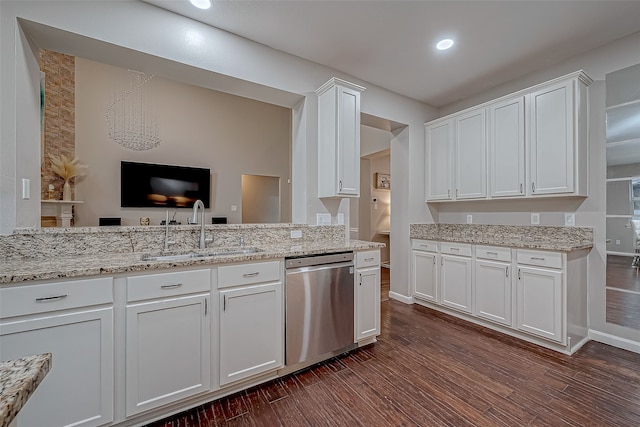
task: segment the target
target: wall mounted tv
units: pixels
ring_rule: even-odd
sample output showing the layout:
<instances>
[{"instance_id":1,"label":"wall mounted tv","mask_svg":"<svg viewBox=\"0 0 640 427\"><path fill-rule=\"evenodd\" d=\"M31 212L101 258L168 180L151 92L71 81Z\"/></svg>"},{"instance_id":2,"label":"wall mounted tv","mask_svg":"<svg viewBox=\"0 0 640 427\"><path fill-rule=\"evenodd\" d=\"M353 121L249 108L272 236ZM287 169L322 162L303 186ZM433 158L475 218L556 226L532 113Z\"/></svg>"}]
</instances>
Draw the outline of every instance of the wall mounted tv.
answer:
<instances>
[{"instance_id":1,"label":"wall mounted tv","mask_svg":"<svg viewBox=\"0 0 640 427\"><path fill-rule=\"evenodd\" d=\"M210 203L210 169L168 165L140 163L121 161L121 207L192 207L196 200L200 199L208 209Z\"/></svg>"}]
</instances>

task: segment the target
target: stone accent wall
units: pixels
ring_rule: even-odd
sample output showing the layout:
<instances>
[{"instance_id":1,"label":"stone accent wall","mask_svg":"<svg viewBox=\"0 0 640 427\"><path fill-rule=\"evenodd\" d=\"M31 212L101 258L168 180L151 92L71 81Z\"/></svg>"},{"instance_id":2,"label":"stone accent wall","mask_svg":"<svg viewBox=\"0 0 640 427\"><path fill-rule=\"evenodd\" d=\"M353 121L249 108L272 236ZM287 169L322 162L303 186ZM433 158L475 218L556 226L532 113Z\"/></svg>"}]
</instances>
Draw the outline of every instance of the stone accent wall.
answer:
<instances>
[{"instance_id":1,"label":"stone accent wall","mask_svg":"<svg viewBox=\"0 0 640 427\"><path fill-rule=\"evenodd\" d=\"M50 169L49 154L75 156L75 57L48 50L40 49L40 70L45 73L45 107L44 128L41 173L41 199L48 199L48 184L53 184L55 188L52 198L58 200L62 198L62 187L65 182Z\"/></svg>"}]
</instances>

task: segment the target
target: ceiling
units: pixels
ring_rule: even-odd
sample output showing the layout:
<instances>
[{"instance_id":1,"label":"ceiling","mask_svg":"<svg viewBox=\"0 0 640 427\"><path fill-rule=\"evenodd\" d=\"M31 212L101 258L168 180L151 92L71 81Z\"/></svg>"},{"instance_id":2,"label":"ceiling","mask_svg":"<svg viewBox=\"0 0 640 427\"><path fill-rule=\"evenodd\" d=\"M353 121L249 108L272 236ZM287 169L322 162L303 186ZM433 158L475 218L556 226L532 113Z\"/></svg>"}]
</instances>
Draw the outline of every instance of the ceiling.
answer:
<instances>
[{"instance_id":1,"label":"ceiling","mask_svg":"<svg viewBox=\"0 0 640 427\"><path fill-rule=\"evenodd\" d=\"M389 90L437 107L441 107L587 51L640 30L640 1L426 1L380 0L328 1L306 0L290 1L254 0L232 1L214 0L213 6L207 10L196 9L186 0L143 0L149 3L277 49L327 66ZM435 51L434 43L445 37L455 38L457 44L448 51Z\"/></svg>"}]
</instances>

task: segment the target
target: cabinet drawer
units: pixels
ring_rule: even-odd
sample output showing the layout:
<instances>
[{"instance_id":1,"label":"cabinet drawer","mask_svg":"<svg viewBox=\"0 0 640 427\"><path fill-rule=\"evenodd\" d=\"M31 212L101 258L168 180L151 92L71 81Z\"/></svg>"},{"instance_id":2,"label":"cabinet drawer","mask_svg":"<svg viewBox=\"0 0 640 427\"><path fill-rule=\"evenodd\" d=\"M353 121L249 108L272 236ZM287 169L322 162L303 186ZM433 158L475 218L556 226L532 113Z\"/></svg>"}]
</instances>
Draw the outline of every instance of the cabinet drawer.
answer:
<instances>
[{"instance_id":1,"label":"cabinet drawer","mask_svg":"<svg viewBox=\"0 0 640 427\"><path fill-rule=\"evenodd\" d=\"M273 281L279 281L281 278L281 265L280 261L274 261L270 262L265 262L244 264L228 266L223 266L218 268L218 288L222 288L243 285Z\"/></svg>"},{"instance_id":2,"label":"cabinet drawer","mask_svg":"<svg viewBox=\"0 0 640 427\"><path fill-rule=\"evenodd\" d=\"M483 259L496 260L501 261L510 262L512 258L511 250L510 248L487 246L476 246L476 258Z\"/></svg>"},{"instance_id":3,"label":"cabinet drawer","mask_svg":"<svg viewBox=\"0 0 640 427\"><path fill-rule=\"evenodd\" d=\"M0 289L0 318L3 318L47 312L103 304L109 304L113 302L113 277L99 277L101 278L88 279L36 285L23 285L16 287Z\"/></svg>"},{"instance_id":4,"label":"cabinet drawer","mask_svg":"<svg viewBox=\"0 0 640 427\"><path fill-rule=\"evenodd\" d=\"M207 269L198 270L153 274L131 277L127 278L127 302L135 301L173 296L199 292L206 292L211 290L211 271Z\"/></svg>"},{"instance_id":5,"label":"cabinet drawer","mask_svg":"<svg viewBox=\"0 0 640 427\"><path fill-rule=\"evenodd\" d=\"M450 254L455 255L466 256L470 257L472 253L472 249L471 244L460 243L456 243L440 242L440 250L442 254Z\"/></svg>"},{"instance_id":6,"label":"cabinet drawer","mask_svg":"<svg viewBox=\"0 0 640 427\"><path fill-rule=\"evenodd\" d=\"M518 264L522 264L555 268L562 268L563 264L562 259L562 254L557 252L536 251L530 250L519 250L517 252L517 260Z\"/></svg>"},{"instance_id":7,"label":"cabinet drawer","mask_svg":"<svg viewBox=\"0 0 640 427\"><path fill-rule=\"evenodd\" d=\"M372 267L379 266L380 262L380 253L378 249L374 251L370 251L358 252L354 255L356 255L356 268Z\"/></svg>"},{"instance_id":8,"label":"cabinet drawer","mask_svg":"<svg viewBox=\"0 0 640 427\"><path fill-rule=\"evenodd\" d=\"M416 239L412 240L412 249L417 250L432 252L437 252L438 248L438 245L436 241L424 240L414 240Z\"/></svg>"}]
</instances>

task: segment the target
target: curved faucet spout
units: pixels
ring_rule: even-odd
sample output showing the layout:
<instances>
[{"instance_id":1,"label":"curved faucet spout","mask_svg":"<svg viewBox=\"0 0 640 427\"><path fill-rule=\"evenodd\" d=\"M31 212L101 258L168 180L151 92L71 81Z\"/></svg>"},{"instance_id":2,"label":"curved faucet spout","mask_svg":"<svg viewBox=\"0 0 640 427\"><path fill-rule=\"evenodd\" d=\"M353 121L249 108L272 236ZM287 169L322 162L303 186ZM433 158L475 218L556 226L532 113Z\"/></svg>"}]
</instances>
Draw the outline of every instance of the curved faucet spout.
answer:
<instances>
[{"instance_id":1,"label":"curved faucet spout","mask_svg":"<svg viewBox=\"0 0 640 427\"><path fill-rule=\"evenodd\" d=\"M201 212L200 226L199 247L201 249L206 249L206 244L213 241L213 238L205 238L205 210L204 203L199 199L193 204L193 214L190 222L193 224L197 224L197 216L198 208L200 208Z\"/></svg>"}]
</instances>

